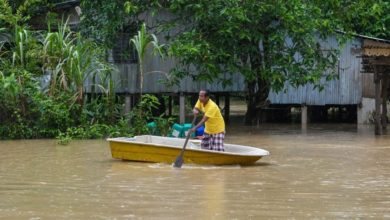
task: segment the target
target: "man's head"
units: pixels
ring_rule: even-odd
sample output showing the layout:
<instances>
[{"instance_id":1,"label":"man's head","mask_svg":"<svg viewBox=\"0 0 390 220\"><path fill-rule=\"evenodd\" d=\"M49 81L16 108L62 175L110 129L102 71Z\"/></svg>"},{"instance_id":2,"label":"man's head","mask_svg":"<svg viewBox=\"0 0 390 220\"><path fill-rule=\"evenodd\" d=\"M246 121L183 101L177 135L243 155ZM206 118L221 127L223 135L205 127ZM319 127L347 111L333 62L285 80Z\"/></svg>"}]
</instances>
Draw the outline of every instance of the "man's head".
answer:
<instances>
[{"instance_id":1,"label":"man's head","mask_svg":"<svg viewBox=\"0 0 390 220\"><path fill-rule=\"evenodd\" d=\"M201 91L200 89L199 96L199 101L203 103L204 104L206 104L209 99L209 94L211 93L207 90L203 89Z\"/></svg>"}]
</instances>

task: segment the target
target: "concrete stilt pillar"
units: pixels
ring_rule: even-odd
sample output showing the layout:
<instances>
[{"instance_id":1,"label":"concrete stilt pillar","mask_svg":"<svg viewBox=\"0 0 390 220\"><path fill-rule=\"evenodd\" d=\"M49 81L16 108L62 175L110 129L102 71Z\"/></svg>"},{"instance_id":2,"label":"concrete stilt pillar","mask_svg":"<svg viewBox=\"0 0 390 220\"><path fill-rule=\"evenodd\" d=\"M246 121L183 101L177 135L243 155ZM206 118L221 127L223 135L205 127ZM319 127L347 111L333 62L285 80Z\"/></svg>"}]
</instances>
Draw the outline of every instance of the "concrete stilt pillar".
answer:
<instances>
[{"instance_id":1,"label":"concrete stilt pillar","mask_svg":"<svg viewBox=\"0 0 390 220\"><path fill-rule=\"evenodd\" d=\"M179 118L180 124L186 123L185 122L185 95L182 93L180 93L179 102Z\"/></svg>"},{"instance_id":2,"label":"concrete stilt pillar","mask_svg":"<svg viewBox=\"0 0 390 220\"><path fill-rule=\"evenodd\" d=\"M302 105L301 108L301 124L303 125L307 125L308 121L308 107L306 105Z\"/></svg>"},{"instance_id":3,"label":"concrete stilt pillar","mask_svg":"<svg viewBox=\"0 0 390 220\"><path fill-rule=\"evenodd\" d=\"M128 94L126 94L125 99L125 112L123 112L127 115L131 110L131 96Z\"/></svg>"},{"instance_id":4,"label":"concrete stilt pillar","mask_svg":"<svg viewBox=\"0 0 390 220\"><path fill-rule=\"evenodd\" d=\"M307 105L302 105L301 108L301 129L303 134L306 134L307 130L308 115L307 112Z\"/></svg>"}]
</instances>

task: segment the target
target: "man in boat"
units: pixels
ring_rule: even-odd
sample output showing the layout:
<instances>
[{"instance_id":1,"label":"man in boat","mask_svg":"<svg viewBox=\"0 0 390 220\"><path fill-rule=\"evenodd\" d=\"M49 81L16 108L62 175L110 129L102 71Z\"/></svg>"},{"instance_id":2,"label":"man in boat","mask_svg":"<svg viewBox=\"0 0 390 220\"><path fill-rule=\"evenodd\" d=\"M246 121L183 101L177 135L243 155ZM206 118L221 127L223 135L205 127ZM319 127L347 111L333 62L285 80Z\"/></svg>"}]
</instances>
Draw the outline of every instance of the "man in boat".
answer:
<instances>
[{"instance_id":1,"label":"man in boat","mask_svg":"<svg viewBox=\"0 0 390 220\"><path fill-rule=\"evenodd\" d=\"M203 112L204 114L202 119L196 126L191 129L191 132L195 132L199 127L205 124L205 129L203 138L201 144L202 149L206 149L218 151L224 151L224 143L223 145L225 134L225 124L222 115L218 106L215 102L210 99L208 90L201 90L199 93L199 98L193 110L195 116L199 114L199 112Z\"/></svg>"}]
</instances>

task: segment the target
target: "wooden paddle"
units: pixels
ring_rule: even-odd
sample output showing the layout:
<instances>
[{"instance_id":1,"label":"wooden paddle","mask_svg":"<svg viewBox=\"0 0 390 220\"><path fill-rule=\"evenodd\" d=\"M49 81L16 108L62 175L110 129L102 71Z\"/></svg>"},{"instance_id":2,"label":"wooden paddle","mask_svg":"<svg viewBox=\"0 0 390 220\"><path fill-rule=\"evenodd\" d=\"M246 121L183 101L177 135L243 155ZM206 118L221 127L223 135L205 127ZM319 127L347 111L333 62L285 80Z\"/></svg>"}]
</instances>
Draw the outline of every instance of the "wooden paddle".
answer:
<instances>
[{"instance_id":1,"label":"wooden paddle","mask_svg":"<svg viewBox=\"0 0 390 220\"><path fill-rule=\"evenodd\" d=\"M173 165L173 167L177 168L181 168L181 167L183 163L183 157L185 149L192 132L190 131L192 130L189 130L183 147L180 153L176 159ZM194 118L192 122L192 125L193 127L196 120L196 115L194 115Z\"/></svg>"}]
</instances>

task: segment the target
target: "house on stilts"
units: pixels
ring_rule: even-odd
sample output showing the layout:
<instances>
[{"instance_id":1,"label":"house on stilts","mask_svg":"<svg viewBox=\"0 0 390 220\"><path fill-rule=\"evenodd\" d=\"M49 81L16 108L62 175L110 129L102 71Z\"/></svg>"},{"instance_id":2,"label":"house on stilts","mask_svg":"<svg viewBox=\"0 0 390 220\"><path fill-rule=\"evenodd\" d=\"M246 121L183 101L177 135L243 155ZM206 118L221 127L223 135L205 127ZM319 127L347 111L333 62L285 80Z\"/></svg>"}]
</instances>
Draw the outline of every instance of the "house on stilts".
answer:
<instances>
[{"instance_id":1,"label":"house on stilts","mask_svg":"<svg viewBox=\"0 0 390 220\"><path fill-rule=\"evenodd\" d=\"M360 35L355 35L344 44L340 46L336 36L331 36L319 42L325 51L339 47L340 51L339 60L333 71L337 73L338 78L330 81L323 80L324 89L320 91L310 84L300 86L296 88L286 84L282 92L278 93L271 91L268 97L270 105L263 110L271 109L271 115L274 109L284 109L288 111L300 109L302 125L321 118L325 118L330 109L336 109L346 112L353 121L359 124L376 123L376 134L381 134L386 127L387 121L387 108L390 68L390 40L381 39ZM170 96L170 100L177 99L180 106L180 121L184 123L185 115L185 97L195 97L200 88L208 89L218 97L225 96L224 114L227 119L229 118L230 97L236 94L241 94L246 91L245 80L240 74L224 74L224 78L233 83L225 87L218 83L195 82L193 77L185 77L178 86L168 87L161 83L166 78L168 73L175 65L174 60L163 60L158 57L151 56L145 59L145 70L146 74L144 78L143 93L166 94ZM131 27L119 34L115 45L110 52L109 61L115 64L119 71L113 77L117 83L116 92L125 96L127 112L131 107L135 96L139 93L138 76L138 68L136 55L129 46L129 39L136 33L130 31ZM61 4L60 9L62 13L72 15L72 23L77 23L78 7L77 1L73 0ZM269 116L269 112L264 115Z\"/></svg>"}]
</instances>

